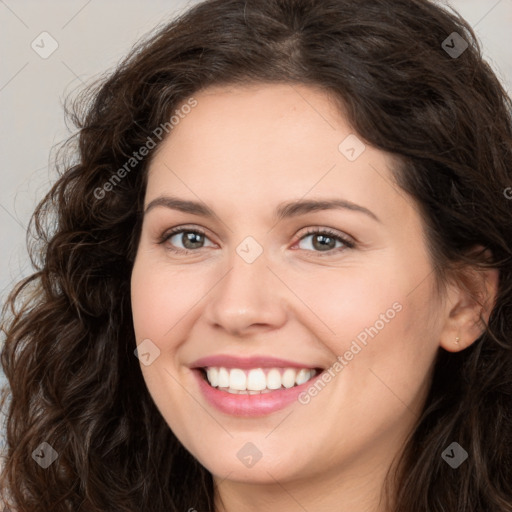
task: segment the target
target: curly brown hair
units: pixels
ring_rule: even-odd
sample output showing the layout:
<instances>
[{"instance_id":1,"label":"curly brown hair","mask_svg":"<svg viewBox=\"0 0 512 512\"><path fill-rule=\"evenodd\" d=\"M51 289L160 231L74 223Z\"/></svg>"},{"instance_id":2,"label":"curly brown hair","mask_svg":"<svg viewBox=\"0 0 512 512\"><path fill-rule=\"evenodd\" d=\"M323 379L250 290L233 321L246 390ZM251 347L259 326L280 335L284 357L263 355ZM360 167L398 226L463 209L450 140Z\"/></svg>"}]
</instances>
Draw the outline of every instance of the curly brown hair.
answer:
<instances>
[{"instance_id":1,"label":"curly brown hair","mask_svg":"<svg viewBox=\"0 0 512 512\"><path fill-rule=\"evenodd\" d=\"M440 349L427 402L406 447L396 479L399 491L393 498L394 512L512 512L512 203L504 192L512 185L512 102L483 57L473 30L458 14L425 0L208 0L194 6L144 40L108 75L78 97L69 113L79 132L62 147L58 179L34 212L31 224L35 244L28 247L35 272L13 288L3 309L5 344L0 358L11 389L4 396L7 447L1 480L4 503L17 512L111 511L152 512L213 509L213 477L183 447L160 415L145 385L134 349L136 345L130 305L130 276L139 240L146 174L153 152L122 178L110 192L99 198L98 192L186 99L212 84L297 83L319 86L334 97L359 135L377 148L395 155L403 165L395 170L396 180L423 213L431 254L440 283L462 263L478 268L499 268L499 291L484 333L468 348L456 354ZM469 459L454 472L439 454L455 438L469 452ZM56 461L45 470L34 463L30 454L45 440L59 453ZM441 43L456 31L469 47L457 57L446 52ZM471 250L477 246L485 247L489 252Z\"/></svg>"}]
</instances>

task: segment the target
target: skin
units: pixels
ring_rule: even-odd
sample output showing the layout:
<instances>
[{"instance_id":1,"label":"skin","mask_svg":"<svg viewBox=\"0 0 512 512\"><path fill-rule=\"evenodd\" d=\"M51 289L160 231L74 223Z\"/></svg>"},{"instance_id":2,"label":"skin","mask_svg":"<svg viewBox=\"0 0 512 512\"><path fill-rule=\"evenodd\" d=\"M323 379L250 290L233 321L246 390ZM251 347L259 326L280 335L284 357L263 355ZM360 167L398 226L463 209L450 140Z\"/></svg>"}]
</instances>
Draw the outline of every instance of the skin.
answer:
<instances>
[{"instance_id":1,"label":"skin","mask_svg":"<svg viewBox=\"0 0 512 512\"><path fill-rule=\"evenodd\" d=\"M216 213L213 219L157 205L145 215L132 278L132 305L137 343L148 338L160 349L160 355L150 366L140 365L146 384L161 414L186 448L215 476L217 511L385 511L379 501L385 475L421 412L438 349L463 350L483 332L478 320L481 309L454 281L440 296L435 292L433 267L427 253L422 220L412 200L394 185L391 170L396 163L392 156L368 145L357 159L351 163L337 147L353 130L322 91L308 86L264 85L209 88L194 96L198 103L161 144L150 165L145 205L163 194L205 203ZM307 405L296 402L282 410L259 418L238 418L221 413L206 402L189 368L194 359L215 354L266 355L299 361L305 366L328 368L349 349L358 334L374 324L396 302L402 308ZM277 221L272 217L279 203L301 199L323 199L342 198L369 209L380 221L360 212L346 209L316 211ZM174 254L169 248L184 249L182 234L158 244L160 235L177 226L206 231L203 245L187 254ZM357 243L352 249L339 242L329 252L317 247L315 234L304 237L308 228L331 229ZM246 263L235 250L248 235L254 238L264 251L253 263ZM261 451L262 457L251 469L242 464L236 453L249 441ZM497 274L491 270L484 276L489 294L496 292Z\"/></svg>"}]
</instances>

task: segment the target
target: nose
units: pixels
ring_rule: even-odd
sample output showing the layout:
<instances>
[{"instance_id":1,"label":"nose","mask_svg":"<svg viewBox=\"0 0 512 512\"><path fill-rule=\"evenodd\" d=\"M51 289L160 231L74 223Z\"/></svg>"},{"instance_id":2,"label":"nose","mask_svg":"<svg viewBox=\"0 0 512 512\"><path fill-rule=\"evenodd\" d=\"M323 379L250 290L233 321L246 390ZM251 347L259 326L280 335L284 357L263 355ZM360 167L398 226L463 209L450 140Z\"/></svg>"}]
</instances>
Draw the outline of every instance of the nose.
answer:
<instances>
[{"instance_id":1,"label":"nose","mask_svg":"<svg viewBox=\"0 0 512 512\"><path fill-rule=\"evenodd\" d=\"M283 284L269 268L264 253L255 261L249 264L236 254L232 259L232 264L230 269L227 273L209 294L210 298L204 312L210 325L217 329L222 329L228 334L241 338L254 334L259 331L263 332L279 328L287 321L286 288Z\"/></svg>"}]
</instances>

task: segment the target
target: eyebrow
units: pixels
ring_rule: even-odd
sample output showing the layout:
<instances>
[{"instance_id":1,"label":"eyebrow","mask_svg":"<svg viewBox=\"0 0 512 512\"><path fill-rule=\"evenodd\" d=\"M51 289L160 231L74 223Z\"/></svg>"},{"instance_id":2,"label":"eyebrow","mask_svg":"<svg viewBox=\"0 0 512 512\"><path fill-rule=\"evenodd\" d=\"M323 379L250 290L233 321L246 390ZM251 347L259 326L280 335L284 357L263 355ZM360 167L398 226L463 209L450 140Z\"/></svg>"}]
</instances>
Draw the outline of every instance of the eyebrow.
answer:
<instances>
[{"instance_id":1,"label":"eyebrow","mask_svg":"<svg viewBox=\"0 0 512 512\"><path fill-rule=\"evenodd\" d=\"M378 222L382 222L373 212L364 207L344 199L334 198L333 199L311 200L299 200L283 203L277 206L274 217L278 221L318 211L343 209L363 213ZM159 196L150 202L144 211L144 215L156 207L164 207L199 216L211 218L216 217L215 213L207 206L203 203L189 200L185 200L171 196Z\"/></svg>"}]
</instances>

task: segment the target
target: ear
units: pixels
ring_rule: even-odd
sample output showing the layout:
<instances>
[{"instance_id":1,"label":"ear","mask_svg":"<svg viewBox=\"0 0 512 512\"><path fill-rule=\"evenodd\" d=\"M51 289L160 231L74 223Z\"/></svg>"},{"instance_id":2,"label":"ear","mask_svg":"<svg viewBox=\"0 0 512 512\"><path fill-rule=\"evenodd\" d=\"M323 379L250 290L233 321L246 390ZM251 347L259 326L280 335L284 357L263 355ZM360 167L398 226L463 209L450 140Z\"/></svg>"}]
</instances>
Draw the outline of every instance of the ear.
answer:
<instances>
[{"instance_id":1,"label":"ear","mask_svg":"<svg viewBox=\"0 0 512 512\"><path fill-rule=\"evenodd\" d=\"M467 266L456 272L456 276L448 286L446 294L446 319L440 337L440 346L450 352L459 352L473 344L484 332L496 300L499 282L499 270L495 268L485 269Z\"/></svg>"}]
</instances>

